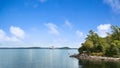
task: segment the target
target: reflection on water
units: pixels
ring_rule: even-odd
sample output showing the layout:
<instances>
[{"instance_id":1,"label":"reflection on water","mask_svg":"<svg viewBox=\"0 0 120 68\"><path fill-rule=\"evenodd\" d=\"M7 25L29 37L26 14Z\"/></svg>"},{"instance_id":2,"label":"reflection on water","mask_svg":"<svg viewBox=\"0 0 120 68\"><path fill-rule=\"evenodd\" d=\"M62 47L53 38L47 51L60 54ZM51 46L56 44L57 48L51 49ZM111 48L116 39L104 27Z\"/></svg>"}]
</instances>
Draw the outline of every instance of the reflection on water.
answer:
<instances>
[{"instance_id":1,"label":"reflection on water","mask_svg":"<svg viewBox=\"0 0 120 68\"><path fill-rule=\"evenodd\" d=\"M77 53L77 50L68 50L62 49L64 50L56 49L52 50L50 49L0 49L0 68L78 68L78 60L74 58L70 58L69 55L76 53Z\"/></svg>"},{"instance_id":2,"label":"reflection on water","mask_svg":"<svg viewBox=\"0 0 120 68\"><path fill-rule=\"evenodd\" d=\"M79 62L79 68L120 68L120 63L114 62L98 62L92 61L94 62L91 61L81 60L77 61Z\"/></svg>"},{"instance_id":3,"label":"reflection on water","mask_svg":"<svg viewBox=\"0 0 120 68\"><path fill-rule=\"evenodd\" d=\"M120 63L110 63L100 62L102 63L98 62L92 62L80 60L78 62L78 60L74 58L70 58L69 56L75 53L77 53L77 50L71 50L67 49L69 50L55 49L54 50L48 49L0 49L0 68L120 68Z\"/></svg>"}]
</instances>

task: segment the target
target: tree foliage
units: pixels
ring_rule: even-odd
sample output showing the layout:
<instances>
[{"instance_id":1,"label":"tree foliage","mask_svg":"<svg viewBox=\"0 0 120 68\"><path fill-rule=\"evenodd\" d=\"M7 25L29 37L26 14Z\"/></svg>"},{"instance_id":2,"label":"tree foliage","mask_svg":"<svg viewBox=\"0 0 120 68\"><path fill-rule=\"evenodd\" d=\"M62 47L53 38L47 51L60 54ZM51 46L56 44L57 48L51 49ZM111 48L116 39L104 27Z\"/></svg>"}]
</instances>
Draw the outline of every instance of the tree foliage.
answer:
<instances>
[{"instance_id":1,"label":"tree foliage","mask_svg":"<svg viewBox=\"0 0 120 68\"><path fill-rule=\"evenodd\" d=\"M102 56L107 56L112 57L116 56L119 57L120 53L120 28L117 26L112 26L111 29L112 30L111 33L107 33L107 36L103 38L104 37L101 37L96 33L92 30L90 30L88 36L87 34L86 40L83 44L82 42L82 45L78 50L80 54L84 51L88 52L87 53L92 55L92 53L103 53L104 55Z\"/></svg>"}]
</instances>

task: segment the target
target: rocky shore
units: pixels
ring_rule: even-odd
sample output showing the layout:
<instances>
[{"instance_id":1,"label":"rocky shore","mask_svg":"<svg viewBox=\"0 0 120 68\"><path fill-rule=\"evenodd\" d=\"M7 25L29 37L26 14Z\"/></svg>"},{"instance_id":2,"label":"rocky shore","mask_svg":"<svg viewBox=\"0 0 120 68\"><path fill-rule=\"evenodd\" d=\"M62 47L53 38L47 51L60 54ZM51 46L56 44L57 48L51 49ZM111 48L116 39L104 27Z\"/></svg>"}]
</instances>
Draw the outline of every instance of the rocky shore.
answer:
<instances>
[{"instance_id":1,"label":"rocky shore","mask_svg":"<svg viewBox=\"0 0 120 68\"><path fill-rule=\"evenodd\" d=\"M81 60L94 61L99 61L102 62L100 61L111 62L120 62L120 58L107 57L97 56L89 56L86 54L76 54L72 55L69 57L73 57L78 59Z\"/></svg>"}]
</instances>

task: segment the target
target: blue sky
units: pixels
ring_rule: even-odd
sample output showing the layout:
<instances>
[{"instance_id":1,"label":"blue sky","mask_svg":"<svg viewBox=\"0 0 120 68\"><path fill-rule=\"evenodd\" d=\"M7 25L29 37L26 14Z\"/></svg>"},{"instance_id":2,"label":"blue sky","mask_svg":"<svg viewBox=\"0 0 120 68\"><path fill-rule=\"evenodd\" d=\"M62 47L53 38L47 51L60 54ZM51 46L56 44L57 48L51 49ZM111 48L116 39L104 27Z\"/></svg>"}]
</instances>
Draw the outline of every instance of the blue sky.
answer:
<instances>
[{"instance_id":1,"label":"blue sky","mask_svg":"<svg viewBox=\"0 0 120 68\"><path fill-rule=\"evenodd\" d=\"M105 37L106 36L106 32L110 32L110 27L111 25L115 25L120 26L120 22L119 24L120 18L120 0L0 0L0 42L1 46L33 46L48 47L52 46L59 47L65 46L74 47L80 47L82 42L84 42L84 40L90 29L91 29L98 33L101 37Z\"/></svg>"}]
</instances>

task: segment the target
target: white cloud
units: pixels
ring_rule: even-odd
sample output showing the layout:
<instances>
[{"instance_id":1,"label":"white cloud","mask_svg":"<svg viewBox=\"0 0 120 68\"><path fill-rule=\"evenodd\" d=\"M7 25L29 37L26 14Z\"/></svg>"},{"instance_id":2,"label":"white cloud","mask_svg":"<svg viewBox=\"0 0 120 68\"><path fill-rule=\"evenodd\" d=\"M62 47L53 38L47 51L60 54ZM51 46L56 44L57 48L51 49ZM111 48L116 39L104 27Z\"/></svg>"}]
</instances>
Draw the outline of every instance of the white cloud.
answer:
<instances>
[{"instance_id":1,"label":"white cloud","mask_svg":"<svg viewBox=\"0 0 120 68\"><path fill-rule=\"evenodd\" d=\"M21 28L13 26L10 27L10 32L15 36L18 38L23 39L24 39L25 35L25 33Z\"/></svg>"},{"instance_id":2,"label":"white cloud","mask_svg":"<svg viewBox=\"0 0 120 68\"><path fill-rule=\"evenodd\" d=\"M1 28L0 31L0 40L4 40L8 37L6 37L6 34Z\"/></svg>"},{"instance_id":3,"label":"white cloud","mask_svg":"<svg viewBox=\"0 0 120 68\"><path fill-rule=\"evenodd\" d=\"M11 41L9 42L14 41L12 42L20 41L20 39L19 39L14 36L10 37L6 37L8 38L4 41Z\"/></svg>"},{"instance_id":4,"label":"white cloud","mask_svg":"<svg viewBox=\"0 0 120 68\"><path fill-rule=\"evenodd\" d=\"M58 30L56 25L52 23L48 23L44 25L49 28L48 32L55 35L59 35L60 34Z\"/></svg>"},{"instance_id":5,"label":"white cloud","mask_svg":"<svg viewBox=\"0 0 120 68\"><path fill-rule=\"evenodd\" d=\"M106 37L108 35L106 33L111 31L111 24L100 24L97 28L98 32L97 30L98 35L102 37Z\"/></svg>"},{"instance_id":6,"label":"white cloud","mask_svg":"<svg viewBox=\"0 0 120 68\"><path fill-rule=\"evenodd\" d=\"M68 28L72 28L73 27L71 23L67 20L66 20L64 25L70 27Z\"/></svg>"},{"instance_id":7,"label":"white cloud","mask_svg":"<svg viewBox=\"0 0 120 68\"><path fill-rule=\"evenodd\" d=\"M24 3L25 8L26 7L30 7L37 8L40 6L40 3L44 3L48 0L25 0Z\"/></svg>"},{"instance_id":8,"label":"white cloud","mask_svg":"<svg viewBox=\"0 0 120 68\"><path fill-rule=\"evenodd\" d=\"M114 11L118 13L120 13L120 0L104 0L104 2L108 4L108 6L109 4L112 9Z\"/></svg>"},{"instance_id":9,"label":"white cloud","mask_svg":"<svg viewBox=\"0 0 120 68\"><path fill-rule=\"evenodd\" d=\"M78 37L83 37L84 36L83 32L82 32L78 30L77 29L76 34Z\"/></svg>"},{"instance_id":10,"label":"white cloud","mask_svg":"<svg viewBox=\"0 0 120 68\"><path fill-rule=\"evenodd\" d=\"M5 32L1 29L0 30L0 41L18 41L18 39L17 38L13 36L14 37L8 37Z\"/></svg>"},{"instance_id":11,"label":"white cloud","mask_svg":"<svg viewBox=\"0 0 120 68\"><path fill-rule=\"evenodd\" d=\"M10 33L11 31L12 36L7 36L6 32L4 30L0 29L0 41L9 41L7 42L15 41L19 41L23 39L24 39L25 35L24 31L20 28L18 27L11 26L10 29Z\"/></svg>"},{"instance_id":12,"label":"white cloud","mask_svg":"<svg viewBox=\"0 0 120 68\"><path fill-rule=\"evenodd\" d=\"M101 24L96 28L99 30L106 30L106 31L110 29L111 25L112 24Z\"/></svg>"}]
</instances>

